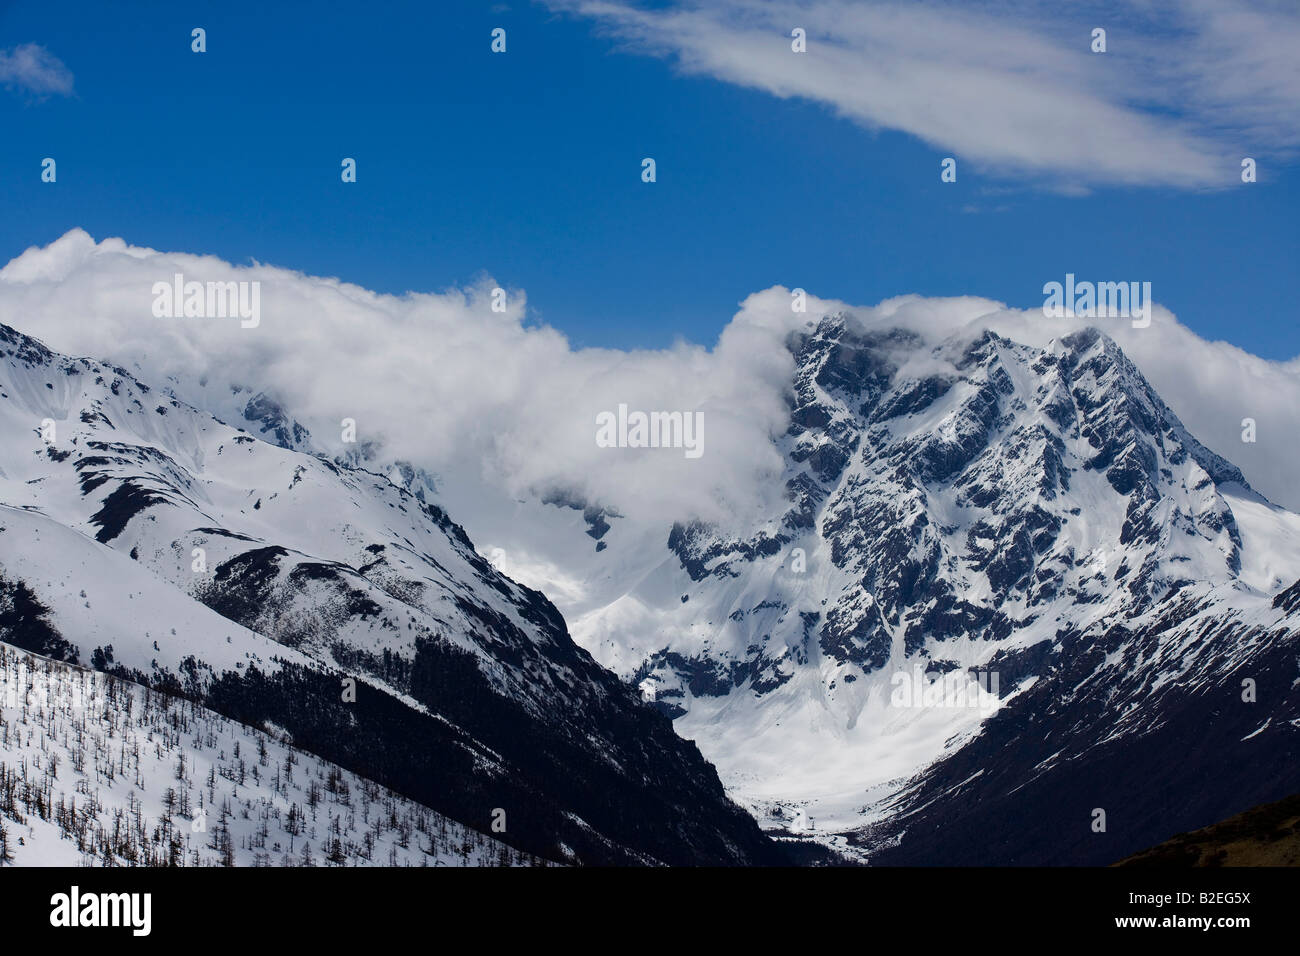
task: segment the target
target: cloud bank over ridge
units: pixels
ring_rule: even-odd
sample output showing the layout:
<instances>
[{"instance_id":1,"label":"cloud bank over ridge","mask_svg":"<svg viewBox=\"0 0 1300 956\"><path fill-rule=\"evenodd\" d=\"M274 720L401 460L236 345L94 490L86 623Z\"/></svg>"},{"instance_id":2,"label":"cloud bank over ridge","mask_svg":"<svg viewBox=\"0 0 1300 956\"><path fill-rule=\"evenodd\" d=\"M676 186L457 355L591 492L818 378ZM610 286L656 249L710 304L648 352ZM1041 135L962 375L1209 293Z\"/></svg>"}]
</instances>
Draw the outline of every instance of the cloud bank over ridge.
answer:
<instances>
[{"instance_id":1,"label":"cloud bank over ridge","mask_svg":"<svg viewBox=\"0 0 1300 956\"><path fill-rule=\"evenodd\" d=\"M904 326L933 340L985 326L1026 344L1040 345L1089 323L1115 337L1196 436L1241 467L1256 488L1276 502L1300 510L1294 476L1300 469L1300 361L1270 362L1222 342L1206 342L1158 305L1149 328L1135 329L1124 319L1047 319L1037 305L1022 311L978 296L936 299L905 295L868 307L809 296L806 314L792 313L790 291L778 285L748 296L712 348L684 342L663 350L574 349L555 328L528 325L525 296L512 290L504 313L493 312L490 277L466 288L433 293L379 294L349 283L265 265L234 266L215 257L156 251L74 230L44 247L32 247L0 270L0 321L41 339L60 352L112 360L150 384L171 386L179 398L206 407L236 408L250 396L231 387L265 390L308 428L323 451L342 452L340 421L355 418L358 442L379 442L384 457L412 461L460 488L485 483L512 497L558 489L570 490L642 522L670 521L692 516L721 521L780 513L781 461L770 440L789 423L785 395L794 368L785 338L827 312L848 311L867 326ZM704 455L690 460L678 449L609 449L596 446L596 416L623 403L633 410L705 412ZM171 282L178 272L188 281L260 281L262 323L246 330L237 319L154 318L153 283ZM1256 420L1258 441L1242 443L1242 418ZM1026 300L1042 302L1037 288L1028 287Z\"/></svg>"}]
</instances>

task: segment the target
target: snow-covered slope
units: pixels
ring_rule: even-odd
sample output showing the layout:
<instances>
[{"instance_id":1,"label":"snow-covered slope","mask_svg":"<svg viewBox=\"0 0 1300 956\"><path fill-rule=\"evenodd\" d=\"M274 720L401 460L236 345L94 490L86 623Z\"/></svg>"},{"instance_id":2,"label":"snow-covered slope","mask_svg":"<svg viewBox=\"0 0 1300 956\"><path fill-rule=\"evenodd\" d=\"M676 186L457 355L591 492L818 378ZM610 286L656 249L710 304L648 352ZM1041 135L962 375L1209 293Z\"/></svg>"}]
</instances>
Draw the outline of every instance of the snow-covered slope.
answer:
<instances>
[{"instance_id":1,"label":"snow-covered slope","mask_svg":"<svg viewBox=\"0 0 1300 956\"><path fill-rule=\"evenodd\" d=\"M88 663L173 694L185 694L244 724L280 726L301 747L384 784L477 829L503 808L510 822L502 840L551 859L587 862L762 862L773 850L746 815L726 798L712 767L636 694L574 645L558 612L543 596L499 574L443 511L381 476L261 441L141 383L119 368L54 354L32 339L0 326L0 576L11 611L0 624L0 638L44 654ZM310 439L291 425L269 436L304 445Z\"/></svg>"},{"instance_id":2,"label":"snow-covered slope","mask_svg":"<svg viewBox=\"0 0 1300 956\"><path fill-rule=\"evenodd\" d=\"M1020 864L1108 864L1145 846L1295 790L1300 772L1300 589L1298 582L1267 601L1244 600L1228 588L1186 587L1142 615L1077 627L1068 625L1042 644L1000 655L991 664L1020 680L1023 689L983 726L979 735L915 777L873 826L852 837L877 863Z\"/></svg>"},{"instance_id":3,"label":"snow-covered slope","mask_svg":"<svg viewBox=\"0 0 1300 956\"><path fill-rule=\"evenodd\" d=\"M95 672L24 653L0 643L0 861L19 866L133 865L156 866L278 866L282 865L415 866L527 866L542 862L432 811L388 789L288 745L271 734L233 722L193 703Z\"/></svg>"}]
</instances>

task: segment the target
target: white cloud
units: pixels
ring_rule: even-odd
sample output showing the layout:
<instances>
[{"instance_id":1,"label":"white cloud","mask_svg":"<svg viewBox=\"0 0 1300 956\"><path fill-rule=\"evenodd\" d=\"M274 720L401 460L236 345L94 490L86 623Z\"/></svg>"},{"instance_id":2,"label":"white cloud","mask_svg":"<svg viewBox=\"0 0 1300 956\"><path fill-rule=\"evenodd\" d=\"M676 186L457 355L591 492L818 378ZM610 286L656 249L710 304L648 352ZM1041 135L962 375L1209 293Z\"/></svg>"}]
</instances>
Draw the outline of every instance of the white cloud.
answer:
<instances>
[{"instance_id":1,"label":"white cloud","mask_svg":"<svg viewBox=\"0 0 1300 956\"><path fill-rule=\"evenodd\" d=\"M308 427L321 447L340 452L340 420L355 418L359 441L379 440L392 458L406 459L464 485L487 481L513 496L558 486L617 504L629 517L695 513L708 517L765 507L755 496L772 493L753 476L782 467L766 436L785 421L780 389L792 370L777 330L735 325L712 350L684 343L664 351L573 350L563 335L550 327L524 327L525 298L513 292L504 315L492 312L490 277L470 288L428 294L380 295L351 284L262 265L235 267L216 258L129 247L117 238L98 243L79 229L45 247L30 249L0 270L0 319L66 353L112 359L150 383L170 383L180 397L202 407L223 409L228 421L243 401L228 394L231 383L267 390ZM180 272L190 281L255 280L261 282L261 323L255 328L242 329L237 319L154 319L152 286ZM621 404L643 411L704 411L704 456L689 460L680 449L612 450L595 446L596 416Z\"/></svg>"},{"instance_id":2,"label":"white cloud","mask_svg":"<svg viewBox=\"0 0 1300 956\"><path fill-rule=\"evenodd\" d=\"M1239 181L1241 157L1291 153L1300 143L1295 104L1300 100L1300 17L1295 6L1263 0L1204 0L1070 5L1034 0L968 5L947 2L867 3L860 0L714 0L641 6L619 0L549 0L551 7L589 18L634 51L670 58L684 73L702 75L786 98L799 97L819 102L864 127L908 132L936 148L1002 175L1035 177L1069 192L1097 184L1149 184L1179 187L1226 186ZM1090 52L1092 28L1107 28L1107 53ZM791 52L791 29L807 30L807 53Z\"/></svg>"},{"instance_id":3,"label":"white cloud","mask_svg":"<svg viewBox=\"0 0 1300 956\"><path fill-rule=\"evenodd\" d=\"M356 418L360 440L380 438L387 454L434 470L461 491L488 484L502 502L531 491L566 486L614 507L635 523L657 524L694 514L709 519L778 513L780 461L769 439L787 426L784 396L794 368L783 343L789 332L828 311L849 310L867 324L904 326L934 339L968 326L988 325L1018 341L1041 345L1081 324L972 297L937 299L903 296L867 308L809 296L807 314L792 314L789 291L779 286L748 296L712 348L683 343L666 350L575 349L553 328L526 326L524 295L512 292L505 315L490 311L492 280L439 293L377 294L354 285L264 265L235 267L215 257L159 252L73 231L44 248L31 248L0 270L0 321L38 337L60 352L111 359L152 384L170 383L181 398L231 414L248 396L230 396L231 383L267 389L310 429L322 447L338 452L340 419ZM1196 436L1241 467L1257 489L1277 502L1299 510L1300 361L1273 363L1221 342L1206 342L1158 306L1149 329L1133 329L1126 320L1095 320L1127 351ZM643 410L705 411L705 455L693 461L676 450L612 451L595 445L595 417L621 403ZM151 285L178 272L190 280L259 280L262 288L262 324L243 330L237 320L153 318ZM1256 444L1240 442L1242 417L1259 423Z\"/></svg>"},{"instance_id":4,"label":"white cloud","mask_svg":"<svg viewBox=\"0 0 1300 956\"><path fill-rule=\"evenodd\" d=\"M73 75L61 61L42 46L34 43L27 43L5 50L0 50L0 84L40 96L54 94L68 96L73 92Z\"/></svg>"}]
</instances>

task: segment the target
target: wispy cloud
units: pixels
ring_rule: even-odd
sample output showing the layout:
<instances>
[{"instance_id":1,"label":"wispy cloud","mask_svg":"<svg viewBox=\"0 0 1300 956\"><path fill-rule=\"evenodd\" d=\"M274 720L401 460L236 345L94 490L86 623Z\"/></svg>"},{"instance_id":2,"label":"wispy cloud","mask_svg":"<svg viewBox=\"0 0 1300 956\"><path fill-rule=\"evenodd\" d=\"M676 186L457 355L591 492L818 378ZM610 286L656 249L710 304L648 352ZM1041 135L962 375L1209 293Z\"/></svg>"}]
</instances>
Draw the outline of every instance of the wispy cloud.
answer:
<instances>
[{"instance_id":1,"label":"wispy cloud","mask_svg":"<svg viewBox=\"0 0 1300 956\"><path fill-rule=\"evenodd\" d=\"M0 50L0 83L9 89L21 91L40 97L51 95L71 96L75 85L73 75L63 62L39 44L27 43L5 50Z\"/></svg>"},{"instance_id":2,"label":"wispy cloud","mask_svg":"<svg viewBox=\"0 0 1300 956\"><path fill-rule=\"evenodd\" d=\"M1290 154L1300 143L1300 65L1300 12L1295 5L1264 0L1118 0L1110 3L1061 5L1053 0L1011 0L961 5L935 0L902 3L824 0L796 3L779 0L679 0L651 7L615 0L548 0L550 7L591 19L633 51L672 59L679 69L787 98L800 97L822 103L867 128L903 131L982 169L1007 177L1029 177L1067 191L1103 184L1156 185L1191 188L1239 183L1240 158ZM1091 52L1092 29L1106 29L1107 52ZM806 30L807 52L791 51L791 30Z\"/></svg>"}]
</instances>

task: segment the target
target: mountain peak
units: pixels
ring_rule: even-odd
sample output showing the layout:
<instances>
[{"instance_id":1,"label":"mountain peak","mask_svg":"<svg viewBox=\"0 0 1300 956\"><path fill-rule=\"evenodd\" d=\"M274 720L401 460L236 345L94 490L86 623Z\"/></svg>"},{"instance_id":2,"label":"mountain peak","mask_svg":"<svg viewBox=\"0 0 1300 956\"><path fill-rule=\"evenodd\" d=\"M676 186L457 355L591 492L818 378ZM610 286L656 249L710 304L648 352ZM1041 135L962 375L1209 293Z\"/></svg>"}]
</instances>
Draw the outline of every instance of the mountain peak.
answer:
<instances>
[{"instance_id":1,"label":"mountain peak","mask_svg":"<svg viewBox=\"0 0 1300 956\"><path fill-rule=\"evenodd\" d=\"M943 720L911 719L887 706L895 674L976 671L993 663L1006 672L1000 699L1007 700L1071 652L1062 638L1159 615L1190 593L1254 609L1267 603L1278 583L1258 570L1271 564L1266 502L1250 491L1239 469L1195 440L1112 338L1092 327L1036 348L984 329L967 329L935 342L909 328L864 325L848 313L836 313L788 339L795 366L788 394L790 428L775 441L785 459L786 510L740 534L682 519L666 539L672 562L628 595L646 604L661 592L681 598L656 610L654 638L609 659L623 661L630 679L655 682L658 706L673 714L736 781L757 779L759 760L736 746L746 727L763 726L757 750L784 753L792 766L779 774L791 799L808 792L797 774L816 775L815 764L892 747L914 748L916 762L849 775L866 786L918 770L954 736L973 732L981 718L952 712ZM609 639L618 632L596 610L583 619L580 630ZM1250 517L1250 536L1240 526L1238 512ZM766 793L779 785L763 777Z\"/></svg>"}]
</instances>

